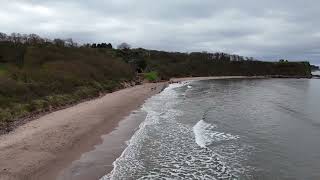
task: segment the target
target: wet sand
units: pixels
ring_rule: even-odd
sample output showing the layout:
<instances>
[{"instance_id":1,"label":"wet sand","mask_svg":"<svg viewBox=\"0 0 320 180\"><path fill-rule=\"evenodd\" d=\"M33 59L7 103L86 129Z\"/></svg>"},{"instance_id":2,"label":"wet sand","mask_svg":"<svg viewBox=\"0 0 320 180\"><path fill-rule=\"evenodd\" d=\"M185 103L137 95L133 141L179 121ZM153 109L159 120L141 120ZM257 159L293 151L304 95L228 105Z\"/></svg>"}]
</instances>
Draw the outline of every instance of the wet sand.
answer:
<instances>
[{"instance_id":1,"label":"wet sand","mask_svg":"<svg viewBox=\"0 0 320 180\"><path fill-rule=\"evenodd\" d=\"M51 113L19 127L10 133L5 135L0 136L0 180L14 179L33 179L31 180L44 179L49 180L57 179L59 174L59 179L67 179L79 173L86 174L83 170L70 175L68 169L80 166L74 166L77 161L81 161L86 156L86 152L94 152L94 150L99 149L99 145L110 152L106 158L111 163L120 155L124 147L123 142L126 138L130 137L139 122L126 123L128 127L122 130L124 133L116 138L111 134L117 134L116 128L121 120L125 119L131 112L143 104L146 99L155 94L160 92L168 83L145 84L125 89L112 93L108 94L101 98L85 102L66 109ZM107 168L105 164L98 173L93 167L93 171L87 173L90 178L98 178L99 173L103 175L112 168L111 164ZM106 139L108 139L107 144L102 142ZM116 139L122 137L112 143L112 139ZM94 177L89 175L98 174ZM91 163L84 163L85 166ZM110 135L101 136L105 134Z\"/></svg>"},{"instance_id":2,"label":"wet sand","mask_svg":"<svg viewBox=\"0 0 320 180\"><path fill-rule=\"evenodd\" d=\"M94 147L94 149L81 155L79 159L72 162L69 166L59 173L57 180L91 180L98 179L104 176L112 171L113 167L113 163L121 154L127 146L126 142L127 143L138 129L140 124L144 121L146 117L146 113L138 110L133 112L127 117L123 120L120 121L118 126L112 132L102 136L102 143Z\"/></svg>"}]
</instances>

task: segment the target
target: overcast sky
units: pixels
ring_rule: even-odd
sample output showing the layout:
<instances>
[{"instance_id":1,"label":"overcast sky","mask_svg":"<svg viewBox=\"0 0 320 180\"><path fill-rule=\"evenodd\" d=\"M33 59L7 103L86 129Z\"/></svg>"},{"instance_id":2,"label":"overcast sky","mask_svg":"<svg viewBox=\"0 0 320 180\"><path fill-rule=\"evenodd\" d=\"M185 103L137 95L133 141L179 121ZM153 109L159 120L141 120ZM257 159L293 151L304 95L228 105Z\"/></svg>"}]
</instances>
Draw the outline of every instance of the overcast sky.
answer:
<instances>
[{"instance_id":1,"label":"overcast sky","mask_svg":"<svg viewBox=\"0 0 320 180\"><path fill-rule=\"evenodd\" d=\"M7 33L15 32L24 33L35 33L45 37L72 38L79 42L110 42L115 45L121 42L127 42L133 46L152 49L187 52L194 51L218 51L256 57L262 60L272 60L283 58L294 60L308 60L320 65L320 0L314 0L181 0L163 0L159 1L147 0L16 0L0 0L0 31Z\"/></svg>"}]
</instances>

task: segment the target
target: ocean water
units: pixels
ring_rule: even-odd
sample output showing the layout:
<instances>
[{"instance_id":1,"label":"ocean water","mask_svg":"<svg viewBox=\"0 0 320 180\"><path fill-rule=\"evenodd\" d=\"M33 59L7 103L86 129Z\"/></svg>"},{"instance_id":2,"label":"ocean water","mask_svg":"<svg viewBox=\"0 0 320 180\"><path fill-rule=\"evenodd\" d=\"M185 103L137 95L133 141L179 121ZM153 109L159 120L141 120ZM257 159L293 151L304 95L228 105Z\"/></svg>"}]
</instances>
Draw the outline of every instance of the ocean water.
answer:
<instances>
[{"instance_id":1,"label":"ocean water","mask_svg":"<svg viewBox=\"0 0 320 180\"><path fill-rule=\"evenodd\" d=\"M314 75L320 75L320 71L315 71L311 73Z\"/></svg>"},{"instance_id":2,"label":"ocean water","mask_svg":"<svg viewBox=\"0 0 320 180\"><path fill-rule=\"evenodd\" d=\"M217 179L275 180L280 179L314 180L320 179L320 79L226 79L220 80L193 81L177 84L172 84L161 93L147 100L140 111L147 114L146 119L141 123L139 128L128 142L128 146L117 160L113 163L114 167L113 171L100 179L104 180L111 179L115 180L130 179L204 179L212 180Z\"/></svg>"}]
</instances>

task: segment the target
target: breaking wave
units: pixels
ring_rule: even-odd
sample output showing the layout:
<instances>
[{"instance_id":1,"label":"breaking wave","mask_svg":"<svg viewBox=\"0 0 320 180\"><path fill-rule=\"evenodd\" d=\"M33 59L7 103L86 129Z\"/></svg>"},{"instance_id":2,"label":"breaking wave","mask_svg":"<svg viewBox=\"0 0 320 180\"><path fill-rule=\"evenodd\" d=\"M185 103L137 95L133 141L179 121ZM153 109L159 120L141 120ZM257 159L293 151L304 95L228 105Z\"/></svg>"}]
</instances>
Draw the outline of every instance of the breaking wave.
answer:
<instances>
[{"instance_id":1,"label":"breaking wave","mask_svg":"<svg viewBox=\"0 0 320 180\"><path fill-rule=\"evenodd\" d=\"M195 140L198 145L203 148L204 148L210 145L215 142L231 140L237 139L240 137L225 133L216 131L217 126L207 123L203 120L200 120L193 128L193 129L195 136Z\"/></svg>"},{"instance_id":2,"label":"breaking wave","mask_svg":"<svg viewBox=\"0 0 320 180\"><path fill-rule=\"evenodd\" d=\"M193 125L181 122L178 119L183 117L184 113L177 107L183 100L176 89L185 86L187 90L188 83L182 83L178 84L172 84L161 93L147 100L141 110L148 113L145 120L130 140L127 147L119 158L113 164L114 168L111 173L101 178L101 180L136 179L224 179L235 179L244 170L238 167L230 166L228 160L234 156L230 154L230 157L225 156L224 149L237 149L237 147L228 145L224 147L220 147L213 149L208 147L215 142L234 140L240 137L216 131L217 127L202 120Z\"/></svg>"}]
</instances>

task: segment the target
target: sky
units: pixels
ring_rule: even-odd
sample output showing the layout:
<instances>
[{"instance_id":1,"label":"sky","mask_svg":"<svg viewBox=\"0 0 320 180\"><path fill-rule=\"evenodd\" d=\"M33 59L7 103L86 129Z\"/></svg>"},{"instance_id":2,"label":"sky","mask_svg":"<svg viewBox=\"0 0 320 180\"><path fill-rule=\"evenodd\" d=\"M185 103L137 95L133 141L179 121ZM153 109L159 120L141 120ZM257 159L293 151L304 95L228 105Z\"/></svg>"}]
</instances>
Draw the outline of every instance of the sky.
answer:
<instances>
[{"instance_id":1,"label":"sky","mask_svg":"<svg viewBox=\"0 0 320 180\"><path fill-rule=\"evenodd\" d=\"M180 0L163 0L159 1L145 0L13 0L0 0L0 31L9 34L13 32L24 33L35 33L47 38L72 38L79 43L108 42L116 45L126 41L134 47L171 51L190 52L196 51L223 52L258 58L262 60L277 60L281 58L292 60L307 60L315 64L320 64L320 0L314 0Z\"/></svg>"}]
</instances>

